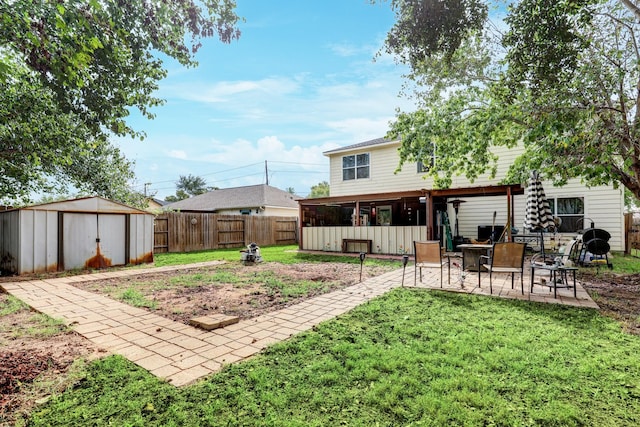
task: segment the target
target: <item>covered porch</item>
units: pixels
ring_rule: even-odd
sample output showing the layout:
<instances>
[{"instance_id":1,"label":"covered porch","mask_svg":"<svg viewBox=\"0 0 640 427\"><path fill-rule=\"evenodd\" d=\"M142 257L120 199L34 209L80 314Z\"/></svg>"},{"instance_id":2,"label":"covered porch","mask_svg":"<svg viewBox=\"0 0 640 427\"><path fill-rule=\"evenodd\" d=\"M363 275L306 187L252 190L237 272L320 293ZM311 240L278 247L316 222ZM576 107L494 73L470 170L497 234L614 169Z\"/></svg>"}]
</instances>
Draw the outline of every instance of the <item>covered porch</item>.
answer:
<instances>
[{"instance_id":1,"label":"covered porch","mask_svg":"<svg viewBox=\"0 0 640 427\"><path fill-rule=\"evenodd\" d=\"M514 210L513 196L524 194L524 188L520 184L512 185L489 186L435 190L423 189L411 191L331 197L299 200L300 218L300 250L307 250L337 252L370 252L376 254L413 254L413 241L440 240L443 246L454 245L476 240L485 240L491 236L486 234L487 220L477 218L478 235L461 236L457 226L456 204L464 203L460 198L503 196L503 205L494 207L507 217L506 224L513 224ZM489 229L493 225L500 231L504 230L506 239L511 240L511 228L501 224L489 224Z\"/></svg>"}]
</instances>

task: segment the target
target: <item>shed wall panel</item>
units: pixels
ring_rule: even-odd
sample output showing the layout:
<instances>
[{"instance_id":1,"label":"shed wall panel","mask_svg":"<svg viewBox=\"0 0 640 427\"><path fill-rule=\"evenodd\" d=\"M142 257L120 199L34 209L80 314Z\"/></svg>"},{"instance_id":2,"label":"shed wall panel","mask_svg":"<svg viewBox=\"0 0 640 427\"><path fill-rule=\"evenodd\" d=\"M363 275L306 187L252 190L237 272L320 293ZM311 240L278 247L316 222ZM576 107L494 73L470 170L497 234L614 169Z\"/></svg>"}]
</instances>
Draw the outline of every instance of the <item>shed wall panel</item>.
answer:
<instances>
[{"instance_id":1,"label":"shed wall panel","mask_svg":"<svg viewBox=\"0 0 640 427\"><path fill-rule=\"evenodd\" d=\"M57 271L58 249L57 239L58 237L57 212L37 210L20 210L20 265L19 269L20 273L32 273L52 271Z\"/></svg>"},{"instance_id":2,"label":"shed wall panel","mask_svg":"<svg viewBox=\"0 0 640 427\"><path fill-rule=\"evenodd\" d=\"M19 273L20 243L19 234L19 211L0 212L0 270L12 273Z\"/></svg>"},{"instance_id":3,"label":"shed wall panel","mask_svg":"<svg viewBox=\"0 0 640 427\"><path fill-rule=\"evenodd\" d=\"M98 237L100 240L100 251L103 257L110 261L111 265L125 265L126 230L125 225L126 215L115 215L100 214L98 217Z\"/></svg>"},{"instance_id":4,"label":"shed wall panel","mask_svg":"<svg viewBox=\"0 0 640 427\"><path fill-rule=\"evenodd\" d=\"M153 235L154 219L152 215L130 215L130 234L129 238L130 252L130 256L129 263L136 264L153 261Z\"/></svg>"}]
</instances>

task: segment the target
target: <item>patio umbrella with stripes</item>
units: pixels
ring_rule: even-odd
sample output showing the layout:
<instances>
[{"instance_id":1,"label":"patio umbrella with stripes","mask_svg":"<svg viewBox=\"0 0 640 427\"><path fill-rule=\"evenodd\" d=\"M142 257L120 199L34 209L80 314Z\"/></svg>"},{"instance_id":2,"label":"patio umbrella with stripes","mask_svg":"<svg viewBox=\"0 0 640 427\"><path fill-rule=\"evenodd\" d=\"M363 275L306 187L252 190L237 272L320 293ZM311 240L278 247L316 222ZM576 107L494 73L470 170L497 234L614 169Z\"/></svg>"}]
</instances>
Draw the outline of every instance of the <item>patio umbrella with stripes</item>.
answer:
<instances>
[{"instance_id":1,"label":"patio umbrella with stripes","mask_svg":"<svg viewBox=\"0 0 640 427\"><path fill-rule=\"evenodd\" d=\"M555 224L548 200L545 195L543 187L537 172L533 170L527 188L527 196L526 211L524 223L524 228L532 231L540 231L541 235L541 249L544 257L544 241L542 233L545 229L551 231L555 230Z\"/></svg>"}]
</instances>

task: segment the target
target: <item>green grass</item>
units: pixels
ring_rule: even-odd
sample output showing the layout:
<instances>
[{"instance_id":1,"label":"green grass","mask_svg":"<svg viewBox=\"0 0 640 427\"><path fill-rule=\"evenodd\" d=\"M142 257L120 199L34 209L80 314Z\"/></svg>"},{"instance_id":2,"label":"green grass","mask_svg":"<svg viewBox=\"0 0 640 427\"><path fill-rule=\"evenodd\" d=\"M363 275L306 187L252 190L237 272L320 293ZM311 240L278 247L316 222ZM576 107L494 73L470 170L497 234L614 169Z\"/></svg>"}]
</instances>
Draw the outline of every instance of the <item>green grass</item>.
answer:
<instances>
[{"instance_id":1,"label":"green grass","mask_svg":"<svg viewBox=\"0 0 640 427\"><path fill-rule=\"evenodd\" d=\"M10 295L9 294L4 301L0 301L0 316L4 316L16 313L22 310L28 310L29 306L25 303L18 299Z\"/></svg>"},{"instance_id":2,"label":"green grass","mask_svg":"<svg viewBox=\"0 0 640 427\"><path fill-rule=\"evenodd\" d=\"M91 364L85 379L32 414L29 426L125 425L130 426L398 426L410 425L421 426L517 426L536 425L559 426L631 426L640 425L640 338L623 333L617 323L600 315L595 310L440 292L398 289L291 339L273 346L252 359L225 367L222 371L190 387L178 389L159 380L122 357L113 356Z\"/></svg>"},{"instance_id":3,"label":"green grass","mask_svg":"<svg viewBox=\"0 0 640 427\"><path fill-rule=\"evenodd\" d=\"M262 257L265 261L278 262L286 264L291 264L305 262L325 262L360 263L359 257L311 253L298 253L298 245L282 245L276 246L260 247ZM240 248L233 248L231 249L221 249L184 253L162 253L154 254L154 264L157 266L178 265L209 261L222 260L233 262L240 262ZM376 259L368 256L365 261L365 265L387 264L391 261ZM398 260L392 262L398 263Z\"/></svg>"},{"instance_id":4,"label":"green grass","mask_svg":"<svg viewBox=\"0 0 640 427\"><path fill-rule=\"evenodd\" d=\"M19 324L5 324L0 321L0 332L6 333L15 338L25 336L37 338L40 337L50 337L67 330L67 327L62 320L52 318L40 313L32 313L30 317L30 326L26 327ZM30 312L29 306L20 300L10 295L0 301L0 317L17 313L21 311Z\"/></svg>"},{"instance_id":5,"label":"green grass","mask_svg":"<svg viewBox=\"0 0 640 427\"><path fill-rule=\"evenodd\" d=\"M623 253L613 253L611 257L610 256L610 261L613 265L613 273L626 274L640 273L640 257L631 255L626 255Z\"/></svg>"},{"instance_id":6,"label":"green grass","mask_svg":"<svg viewBox=\"0 0 640 427\"><path fill-rule=\"evenodd\" d=\"M135 307L142 307L152 309L157 309L157 302L149 299L144 296L140 291L134 288L129 287L119 295L118 299L119 299Z\"/></svg>"}]
</instances>

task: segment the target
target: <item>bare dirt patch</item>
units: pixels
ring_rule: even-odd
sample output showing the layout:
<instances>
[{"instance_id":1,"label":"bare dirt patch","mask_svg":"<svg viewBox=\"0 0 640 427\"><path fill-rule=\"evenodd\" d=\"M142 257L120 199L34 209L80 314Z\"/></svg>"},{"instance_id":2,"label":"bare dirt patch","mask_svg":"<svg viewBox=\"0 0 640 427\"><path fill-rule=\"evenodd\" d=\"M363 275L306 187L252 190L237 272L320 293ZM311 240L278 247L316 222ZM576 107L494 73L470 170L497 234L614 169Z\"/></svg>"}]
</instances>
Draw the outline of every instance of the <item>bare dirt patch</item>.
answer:
<instances>
[{"instance_id":1,"label":"bare dirt patch","mask_svg":"<svg viewBox=\"0 0 640 427\"><path fill-rule=\"evenodd\" d=\"M220 313L248 318L285 307L316 295L348 286L360 282L360 266L356 264L329 263L283 265L274 262L245 267L233 264L195 270L184 268L169 272L138 275L125 278L86 282L76 285L90 291L103 293L116 298L128 289L137 289L146 301L153 303L152 312L184 323L193 317L216 313ZM105 353L80 336L61 327L60 332L48 337L29 336L25 331L38 323L30 310L22 310L16 313L0 316L0 426L11 425L51 392L63 390L69 383L69 370L74 360L96 358ZM582 275L581 282L601 308L603 313L620 321L629 333L640 335L640 274L622 275L601 272L599 275L588 273ZM363 267L362 280L399 267L399 263L385 267ZM305 292L298 294L291 290L292 283L308 282ZM34 379L55 384L47 388L32 386ZM0 293L0 309L9 297Z\"/></svg>"},{"instance_id":2,"label":"bare dirt patch","mask_svg":"<svg viewBox=\"0 0 640 427\"><path fill-rule=\"evenodd\" d=\"M356 264L330 263L315 263L293 264L266 263L249 266L228 263L219 266L195 269L181 268L174 271L136 275L123 278L92 281L76 284L80 288L118 298L132 288L142 296L144 301L152 304L151 312L186 324L191 318L216 313L220 313L248 318L279 309L317 295L349 286L360 281L360 266ZM49 393L62 390L69 385L69 370L74 360L83 359L91 360L106 353L79 335L60 325L59 332L47 337L29 335L28 331L39 326L33 311L24 309L17 312L0 316L0 427L14 425L19 418L25 416L38 401L42 401ZM399 264L390 264L386 266L365 266L362 270L362 280L396 269ZM41 277L2 277L0 281L40 279ZM0 309L6 305L9 296L0 292ZM38 384L43 382L49 384L45 388Z\"/></svg>"},{"instance_id":3,"label":"bare dirt patch","mask_svg":"<svg viewBox=\"0 0 640 427\"><path fill-rule=\"evenodd\" d=\"M74 362L80 359L91 360L105 353L78 334L69 330L63 325L57 326L53 332L44 336L34 331L42 328L42 321L33 311L23 309L16 312L0 316L0 426L14 426L17 420L24 416L39 402L52 392L62 391L69 385L67 373ZM7 294L0 293L0 308L5 307L9 298Z\"/></svg>"},{"instance_id":4,"label":"bare dirt patch","mask_svg":"<svg viewBox=\"0 0 640 427\"><path fill-rule=\"evenodd\" d=\"M104 294L116 299L121 299L123 295L134 290L142 294L147 305L152 305L148 309L156 314L187 324L191 318L214 314L225 314L246 319L286 307L317 295L333 291L358 283L360 279L360 266L356 264L336 263L311 263L283 264L270 262L249 266L228 263L217 266L201 268L196 270L184 269L168 272L148 274L74 284L83 289ZM368 266L362 269L362 280L399 268L397 263L388 266Z\"/></svg>"},{"instance_id":5,"label":"bare dirt patch","mask_svg":"<svg viewBox=\"0 0 640 427\"><path fill-rule=\"evenodd\" d=\"M602 272L598 274L594 273L582 274L581 282L592 298L600 307L602 313L621 322L627 332L640 336L640 273L623 275L615 274L608 272Z\"/></svg>"}]
</instances>

